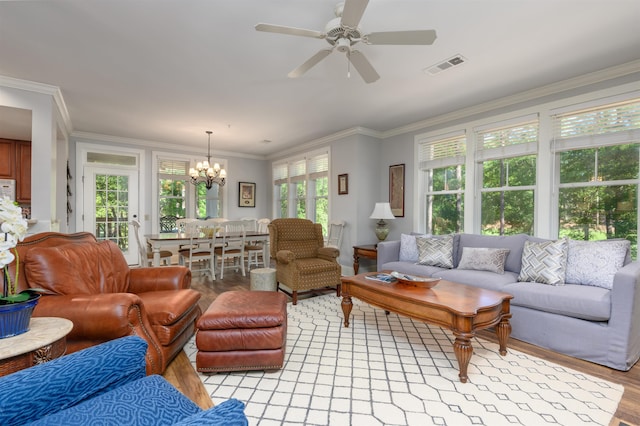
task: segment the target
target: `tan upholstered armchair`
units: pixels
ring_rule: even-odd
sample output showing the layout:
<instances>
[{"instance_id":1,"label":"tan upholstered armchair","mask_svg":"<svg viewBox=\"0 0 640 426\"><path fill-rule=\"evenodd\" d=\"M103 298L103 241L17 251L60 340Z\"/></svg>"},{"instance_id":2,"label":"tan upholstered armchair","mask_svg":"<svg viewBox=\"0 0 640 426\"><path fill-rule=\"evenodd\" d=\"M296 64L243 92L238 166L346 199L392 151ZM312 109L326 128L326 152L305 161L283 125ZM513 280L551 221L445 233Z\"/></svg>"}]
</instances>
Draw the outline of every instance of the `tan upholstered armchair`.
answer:
<instances>
[{"instance_id":1,"label":"tan upholstered armchair","mask_svg":"<svg viewBox=\"0 0 640 426\"><path fill-rule=\"evenodd\" d=\"M337 296L340 296L341 268L337 260L340 251L335 248L324 247L324 242L321 225L305 219L288 218L286 219L275 219L269 224L270 244L270 253L276 264L276 276L278 284L278 289L291 296L293 300L293 305L297 304L297 297L299 293L332 287L336 287ZM291 292L281 288L280 284L286 285Z\"/></svg>"}]
</instances>

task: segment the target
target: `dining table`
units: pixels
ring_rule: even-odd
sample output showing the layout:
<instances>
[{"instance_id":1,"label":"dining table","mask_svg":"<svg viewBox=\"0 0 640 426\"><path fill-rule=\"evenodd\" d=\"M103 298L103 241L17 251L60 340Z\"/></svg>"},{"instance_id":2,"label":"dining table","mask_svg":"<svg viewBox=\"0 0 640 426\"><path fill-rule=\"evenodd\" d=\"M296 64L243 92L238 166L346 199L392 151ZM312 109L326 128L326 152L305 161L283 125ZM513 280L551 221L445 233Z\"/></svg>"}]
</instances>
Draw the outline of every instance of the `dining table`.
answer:
<instances>
[{"instance_id":1,"label":"dining table","mask_svg":"<svg viewBox=\"0 0 640 426\"><path fill-rule=\"evenodd\" d=\"M191 242L191 235L187 233L159 233L155 234L148 234L144 236L151 247L153 254L153 266L160 266L160 252L163 248L172 247L188 244ZM269 233L265 233L256 231L246 231L246 241L257 242L263 243L263 255L265 260L269 259L268 245L269 241ZM202 232L198 238L197 242L207 242L211 241L212 237L207 236ZM216 235L216 242L222 242L222 235Z\"/></svg>"}]
</instances>

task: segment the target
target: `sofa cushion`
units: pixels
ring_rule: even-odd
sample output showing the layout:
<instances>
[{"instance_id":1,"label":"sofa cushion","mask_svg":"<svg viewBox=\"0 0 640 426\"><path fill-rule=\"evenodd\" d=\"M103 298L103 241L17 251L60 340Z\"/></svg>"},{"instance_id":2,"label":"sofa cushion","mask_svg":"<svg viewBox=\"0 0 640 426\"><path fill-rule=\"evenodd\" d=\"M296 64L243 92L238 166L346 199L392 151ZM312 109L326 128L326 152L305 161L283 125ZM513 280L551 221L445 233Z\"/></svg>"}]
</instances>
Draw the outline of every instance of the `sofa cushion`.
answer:
<instances>
[{"instance_id":1,"label":"sofa cushion","mask_svg":"<svg viewBox=\"0 0 640 426\"><path fill-rule=\"evenodd\" d=\"M131 381L145 377L145 354L147 350L147 342L138 336L128 336L85 349L14 373L0 378L0 425L23 424L68 408L80 403L90 396L112 391ZM62 420L61 425L69 424Z\"/></svg>"},{"instance_id":2,"label":"sofa cushion","mask_svg":"<svg viewBox=\"0 0 640 426\"><path fill-rule=\"evenodd\" d=\"M462 248L466 247L487 248L500 248L509 249L509 253L506 259L504 269L508 271L519 273L521 269L522 255L524 244L528 237L526 234L520 234L503 236L487 235L465 234L459 234L459 243L458 256L454 258L457 266L461 257Z\"/></svg>"},{"instance_id":3,"label":"sofa cushion","mask_svg":"<svg viewBox=\"0 0 640 426\"><path fill-rule=\"evenodd\" d=\"M624 264L626 255L630 248L630 241L626 240L578 241L574 240L568 240L568 250L566 276L565 283L580 284L600 287L608 289L612 288L615 274Z\"/></svg>"},{"instance_id":4,"label":"sofa cushion","mask_svg":"<svg viewBox=\"0 0 640 426\"><path fill-rule=\"evenodd\" d=\"M504 274L504 267L507 256L510 249L464 247L462 247L462 255L457 268L460 269L464 269L486 271L494 272L500 274Z\"/></svg>"},{"instance_id":5,"label":"sofa cushion","mask_svg":"<svg viewBox=\"0 0 640 426\"><path fill-rule=\"evenodd\" d=\"M52 247L35 247L28 251L24 259L26 279L31 287L39 287L58 295L81 294L122 293L128 291L129 273L129 267L119 247L111 241L73 243Z\"/></svg>"},{"instance_id":6,"label":"sofa cushion","mask_svg":"<svg viewBox=\"0 0 640 426\"><path fill-rule=\"evenodd\" d=\"M126 384L108 392L87 400L77 405L35 421L32 425L63 425L67 426L78 425L120 425L124 423L158 425L171 425L180 420L201 412L200 408L159 375L152 375Z\"/></svg>"},{"instance_id":7,"label":"sofa cushion","mask_svg":"<svg viewBox=\"0 0 640 426\"><path fill-rule=\"evenodd\" d=\"M401 234L400 247L399 257L399 261L417 263L419 259L419 254L416 241L416 236L407 234Z\"/></svg>"},{"instance_id":8,"label":"sofa cushion","mask_svg":"<svg viewBox=\"0 0 640 426\"><path fill-rule=\"evenodd\" d=\"M418 264L424 265L439 266L445 268L453 268L453 235L442 235L444 236L422 237L416 237L416 241L419 254Z\"/></svg>"},{"instance_id":9,"label":"sofa cushion","mask_svg":"<svg viewBox=\"0 0 640 426\"><path fill-rule=\"evenodd\" d=\"M526 241L524 245L522 259L522 267L517 281L537 282L545 284L556 285L563 285L565 280L567 249L567 243L566 239L561 239L556 241L548 241L540 242Z\"/></svg>"},{"instance_id":10,"label":"sofa cushion","mask_svg":"<svg viewBox=\"0 0 640 426\"><path fill-rule=\"evenodd\" d=\"M546 312L592 321L608 321L611 314L611 291L598 287L569 284L561 286L551 286L540 283L530 283L520 282L506 285L502 290L513 295L511 304L515 306L521 306Z\"/></svg>"},{"instance_id":11,"label":"sofa cushion","mask_svg":"<svg viewBox=\"0 0 640 426\"><path fill-rule=\"evenodd\" d=\"M214 407L181 420L174 424L174 426L191 426L214 425L237 426L243 426L248 425L248 421L244 412L244 403L236 399L230 399L219 404Z\"/></svg>"}]
</instances>

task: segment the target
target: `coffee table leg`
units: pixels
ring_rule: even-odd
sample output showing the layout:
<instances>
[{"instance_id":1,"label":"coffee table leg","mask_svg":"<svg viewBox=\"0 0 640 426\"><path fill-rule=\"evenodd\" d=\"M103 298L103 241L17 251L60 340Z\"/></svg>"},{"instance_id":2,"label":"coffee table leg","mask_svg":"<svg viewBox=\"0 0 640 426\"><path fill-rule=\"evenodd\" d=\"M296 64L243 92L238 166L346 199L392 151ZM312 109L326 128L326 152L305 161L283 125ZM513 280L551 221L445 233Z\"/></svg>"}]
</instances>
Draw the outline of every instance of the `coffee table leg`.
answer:
<instances>
[{"instance_id":1,"label":"coffee table leg","mask_svg":"<svg viewBox=\"0 0 640 426\"><path fill-rule=\"evenodd\" d=\"M495 328L496 334L498 338L499 344L499 351L500 355L505 356L507 353L507 342L511 332L512 328L508 318L503 318L499 324Z\"/></svg>"},{"instance_id":2,"label":"coffee table leg","mask_svg":"<svg viewBox=\"0 0 640 426\"><path fill-rule=\"evenodd\" d=\"M343 296L341 304L344 315L344 327L349 327L349 321L350 313L352 309L352 301L351 296Z\"/></svg>"},{"instance_id":3,"label":"coffee table leg","mask_svg":"<svg viewBox=\"0 0 640 426\"><path fill-rule=\"evenodd\" d=\"M454 352L458 361L459 367L459 378L462 383L466 383L468 379L467 371L468 367L473 351L471 343L471 338L474 335L462 334L457 334L455 333Z\"/></svg>"}]
</instances>

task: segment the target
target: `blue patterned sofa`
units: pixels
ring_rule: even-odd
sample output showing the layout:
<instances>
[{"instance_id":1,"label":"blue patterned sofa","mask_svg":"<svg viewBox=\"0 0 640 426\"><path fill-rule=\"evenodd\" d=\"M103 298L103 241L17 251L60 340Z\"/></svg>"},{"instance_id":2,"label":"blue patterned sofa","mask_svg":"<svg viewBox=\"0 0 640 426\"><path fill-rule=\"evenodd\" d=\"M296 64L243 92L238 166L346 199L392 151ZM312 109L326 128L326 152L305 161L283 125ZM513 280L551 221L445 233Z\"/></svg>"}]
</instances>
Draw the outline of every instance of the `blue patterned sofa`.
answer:
<instances>
[{"instance_id":1,"label":"blue patterned sofa","mask_svg":"<svg viewBox=\"0 0 640 426\"><path fill-rule=\"evenodd\" d=\"M411 275L440 277L447 280L512 294L511 307L512 337L555 351L620 370L627 371L640 359L640 262L631 260L629 241L617 239L598 241L550 240L524 235L494 236L463 233L445 236L431 236L416 234L402 234L400 240L380 242L377 247L377 270L392 270Z\"/></svg>"},{"instance_id":2,"label":"blue patterned sofa","mask_svg":"<svg viewBox=\"0 0 640 426\"><path fill-rule=\"evenodd\" d=\"M146 376L145 365L146 341L136 336L128 336L95 346L0 378L0 424L4 426L17 425L114 425L131 424L168 425L203 425L207 424L248 425L244 410L244 403L231 399L208 410L202 410L159 375Z\"/></svg>"}]
</instances>

